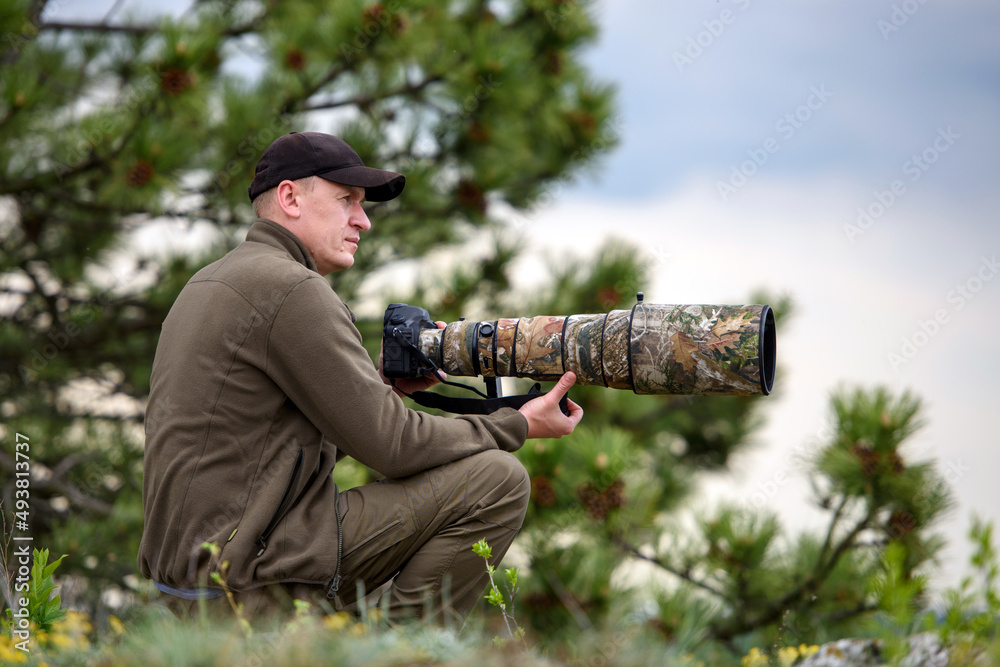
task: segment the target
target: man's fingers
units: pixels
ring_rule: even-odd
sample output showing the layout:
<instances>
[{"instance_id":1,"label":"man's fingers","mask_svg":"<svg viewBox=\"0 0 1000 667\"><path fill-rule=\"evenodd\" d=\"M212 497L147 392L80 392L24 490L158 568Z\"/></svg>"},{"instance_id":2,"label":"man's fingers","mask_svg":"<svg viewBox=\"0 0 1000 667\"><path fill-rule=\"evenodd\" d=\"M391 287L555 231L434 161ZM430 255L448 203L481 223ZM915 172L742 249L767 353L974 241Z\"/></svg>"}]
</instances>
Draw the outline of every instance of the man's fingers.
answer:
<instances>
[{"instance_id":1,"label":"man's fingers","mask_svg":"<svg viewBox=\"0 0 1000 667\"><path fill-rule=\"evenodd\" d=\"M566 394L571 387L575 384L576 376L572 371L568 371L558 380L551 394L553 394L557 400L561 400L562 396Z\"/></svg>"}]
</instances>

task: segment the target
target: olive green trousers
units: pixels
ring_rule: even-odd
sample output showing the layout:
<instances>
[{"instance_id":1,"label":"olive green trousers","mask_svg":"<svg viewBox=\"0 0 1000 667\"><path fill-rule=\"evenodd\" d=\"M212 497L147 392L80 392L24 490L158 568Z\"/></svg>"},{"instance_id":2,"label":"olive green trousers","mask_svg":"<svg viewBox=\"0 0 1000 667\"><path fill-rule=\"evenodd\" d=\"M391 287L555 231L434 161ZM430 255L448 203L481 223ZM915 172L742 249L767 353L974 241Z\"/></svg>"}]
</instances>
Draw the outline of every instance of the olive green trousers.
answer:
<instances>
[{"instance_id":1,"label":"olive green trousers","mask_svg":"<svg viewBox=\"0 0 1000 667\"><path fill-rule=\"evenodd\" d=\"M297 583L276 585L234 593L235 602L243 605L243 617L255 624L283 616L293 609L293 599L307 600L327 609L354 609L360 593L365 596L382 587L387 596L390 620L396 622L411 618L462 623L482 596L488 581L485 561L473 552L473 544L485 538L492 549L491 565L498 565L520 528L529 502L530 484L526 470L514 455L498 450L489 450L403 479L387 479L341 492L339 502L343 537L340 586L335 598L329 600L325 587ZM178 616L198 615L200 603L164 595L167 606ZM201 602L210 617L233 616L230 603L225 596Z\"/></svg>"}]
</instances>

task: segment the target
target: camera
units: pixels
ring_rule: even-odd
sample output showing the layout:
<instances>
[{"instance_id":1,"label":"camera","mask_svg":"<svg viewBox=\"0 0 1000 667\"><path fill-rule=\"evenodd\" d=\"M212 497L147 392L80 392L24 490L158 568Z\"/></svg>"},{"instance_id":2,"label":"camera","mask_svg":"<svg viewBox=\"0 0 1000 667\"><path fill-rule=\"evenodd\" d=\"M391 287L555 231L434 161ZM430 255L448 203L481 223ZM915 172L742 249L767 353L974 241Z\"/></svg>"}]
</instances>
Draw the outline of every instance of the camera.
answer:
<instances>
[{"instance_id":1,"label":"camera","mask_svg":"<svg viewBox=\"0 0 1000 667\"><path fill-rule=\"evenodd\" d=\"M390 378L413 378L431 372L431 367L423 363L417 346L421 329L436 329L436 325L431 319L427 309L400 303L393 303L388 306L384 314L383 329L383 373Z\"/></svg>"}]
</instances>

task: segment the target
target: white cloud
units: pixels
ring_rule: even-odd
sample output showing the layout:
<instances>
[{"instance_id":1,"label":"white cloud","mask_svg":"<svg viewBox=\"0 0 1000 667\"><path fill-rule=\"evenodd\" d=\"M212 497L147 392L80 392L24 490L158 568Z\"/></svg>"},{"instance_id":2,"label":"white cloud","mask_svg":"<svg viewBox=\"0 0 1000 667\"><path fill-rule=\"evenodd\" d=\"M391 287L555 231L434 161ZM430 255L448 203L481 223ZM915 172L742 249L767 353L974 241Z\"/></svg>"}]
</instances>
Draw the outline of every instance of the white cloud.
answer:
<instances>
[{"instance_id":1,"label":"white cloud","mask_svg":"<svg viewBox=\"0 0 1000 667\"><path fill-rule=\"evenodd\" d=\"M766 426L754 436L758 445L735 459L733 474L713 477L706 484L702 498L747 500L781 474L785 480L767 500L793 527L806 528L815 515L804 508L808 488L790 454L815 441L828 418L828 395L838 387L886 385L898 393L909 388L925 400L928 425L912 439L911 456L934 459L961 472L954 488L960 507L942 526L950 544L939 584L955 583L967 560L965 537L971 510L1000 522L992 476L1000 467L1000 444L991 418L995 410L1000 361L995 331L1000 330L1000 275L991 275L962 309L947 299L950 291L980 274L989 275L991 257L1000 257L1000 232L991 215L969 210L958 235L947 232L941 224L951 216L950 203L917 193L899 202L898 209L851 244L842 230L855 205L856 186L845 179L790 181L762 176L741 192L738 205L721 203L710 176L695 179L671 195L645 201L625 202L564 197L562 203L538 212L524 223L527 256L516 273L526 283L545 279L546 253L575 252L585 257L612 238L625 238L659 261L651 284L644 289L647 303L744 303L756 287L793 296L796 307L792 321L778 330L779 395L768 399ZM888 354L901 354L903 337L915 342L916 354L893 367ZM943 322L931 322L941 310L947 315Z\"/></svg>"}]
</instances>

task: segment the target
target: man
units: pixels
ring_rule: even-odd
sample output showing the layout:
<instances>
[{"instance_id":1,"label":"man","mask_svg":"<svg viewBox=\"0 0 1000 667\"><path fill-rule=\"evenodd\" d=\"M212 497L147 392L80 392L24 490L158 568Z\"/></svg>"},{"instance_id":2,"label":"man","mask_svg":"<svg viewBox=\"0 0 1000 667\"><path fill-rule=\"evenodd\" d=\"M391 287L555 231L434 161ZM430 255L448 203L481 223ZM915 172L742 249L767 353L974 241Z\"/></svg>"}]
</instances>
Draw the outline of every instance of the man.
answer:
<instances>
[{"instance_id":1,"label":"man","mask_svg":"<svg viewBox=\"0 0 1000 667\"><path fill-rule=\"evenodd\" d=\"M528 503L529 483L524 468L512 454L527 438L558 437L572 432L584 413L573 401L567 417L557 405L576 378L567 372L552 392L517 409L505 408L486 416L438 417L408 409L364 350L353 314L322 276L350 268L362 236L371 226L361 203L390 200L400 193L406 181L401 174L366 167L354 150L336 136L307 132L281 136L261 156L249 193L257 218L242 245L196 274L181 292L165 320L154 360L147 413L143 495L145 526L138 558L141 573L154 580L173 608L194 608L203 597L216 607L226 601L209 576L227 562L224 578L249 619L259 618L291 598L347 603L391 580L390 609L394 618L443 611L466 617L487 585L484 562L471 551L474 543L484 537L500 560L519 529ZM385 476L379 483L339 492L330 476L337 460L349 455ZM404 392L424 388L437 380L396 381ZM202 545L208 541L221 549L216 559Z\"/></svg>"}]
</instances>

